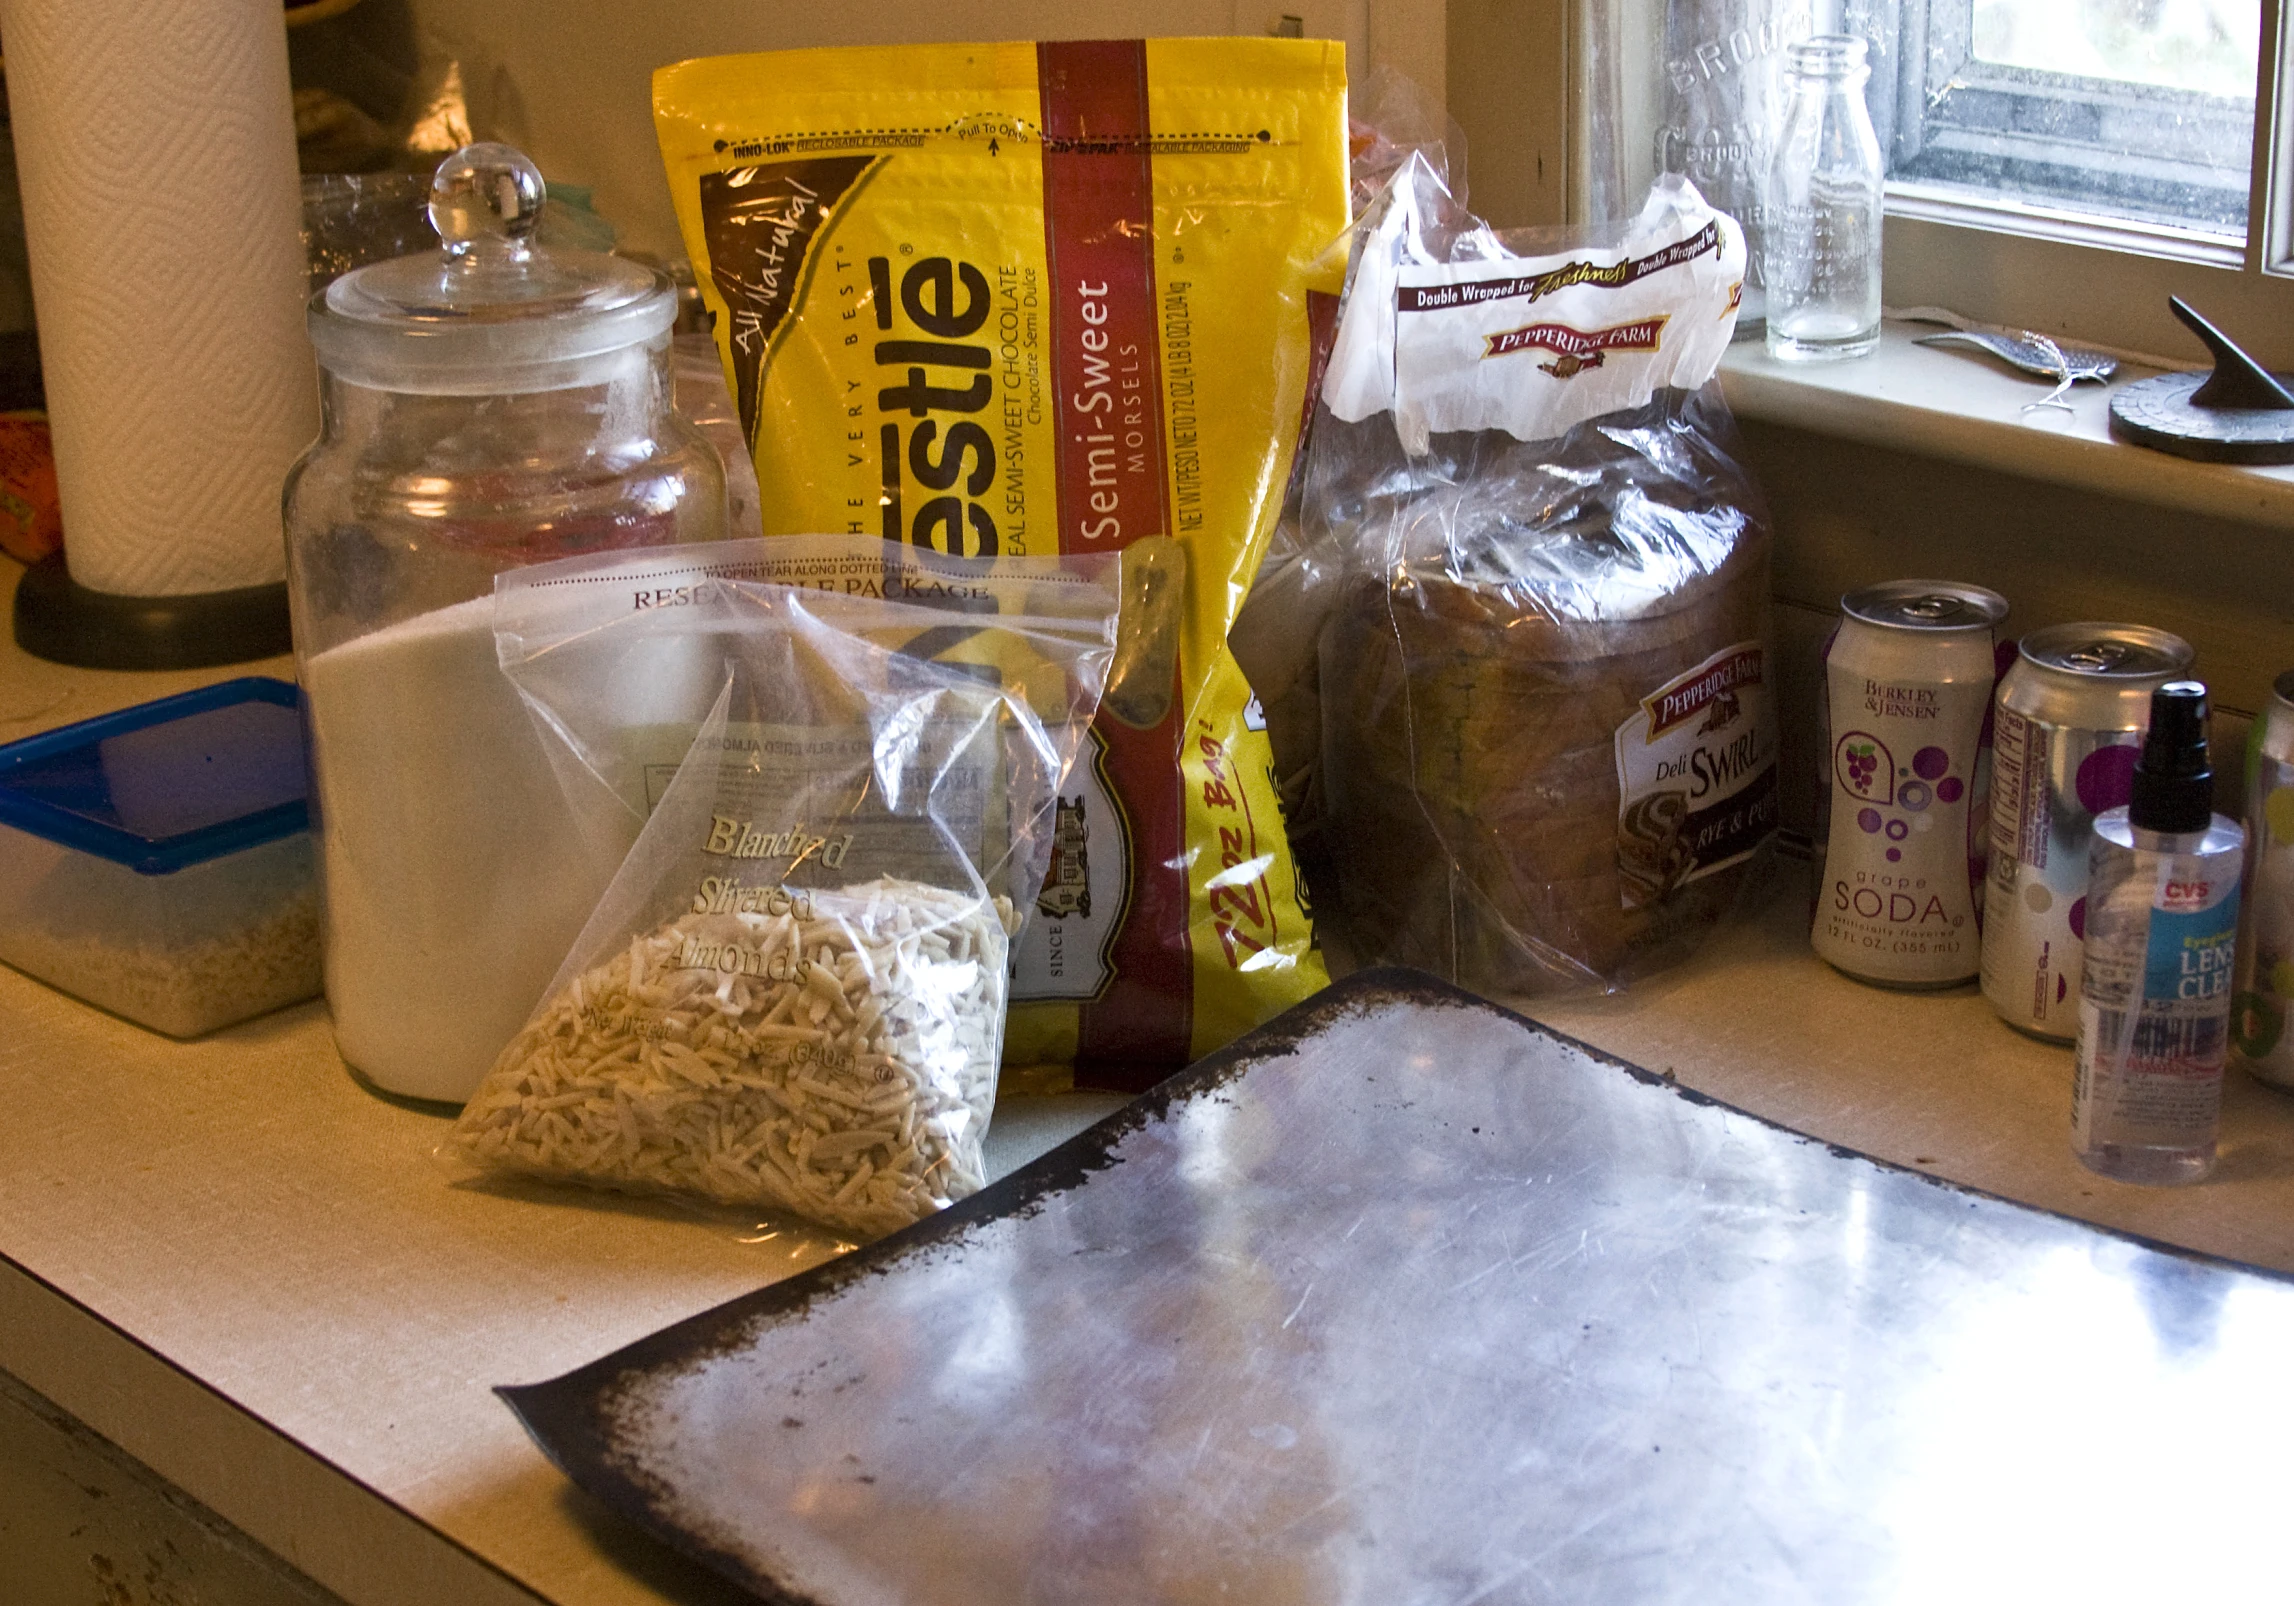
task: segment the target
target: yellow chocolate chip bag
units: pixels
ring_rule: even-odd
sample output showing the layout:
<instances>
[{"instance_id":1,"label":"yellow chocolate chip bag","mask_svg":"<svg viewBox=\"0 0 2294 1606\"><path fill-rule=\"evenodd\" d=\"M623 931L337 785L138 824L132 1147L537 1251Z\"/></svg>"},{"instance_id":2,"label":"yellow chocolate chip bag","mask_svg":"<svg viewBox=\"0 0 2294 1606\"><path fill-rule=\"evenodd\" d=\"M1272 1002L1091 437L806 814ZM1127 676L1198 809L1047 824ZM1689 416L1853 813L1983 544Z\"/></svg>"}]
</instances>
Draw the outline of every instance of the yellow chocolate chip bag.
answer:
<instances>
[{"instance_id":1,"label":"yellow chocolate chip bag","mask_svg":"<svg viewBox=\"0 0 2294 1606\"><path fill-rule=\"evenodd\" d=\"M655 114L676 208L754 457L767 535L844 530L966 555L1124 552L1122 639L1088 752L1058 804L1054 864L1016 953L1006 1063L1067 1064L1098 1085L1142 1086L1311 994L1327 981L1279 814L1264 723L1226 638L1274 524L1307 401L1313 318L1328 319L1340 286L1329 246L1348 223L1343 49L1318 41L1215 39L804 50L683 62L655 74Z\"/></svg>"}]
</instances>

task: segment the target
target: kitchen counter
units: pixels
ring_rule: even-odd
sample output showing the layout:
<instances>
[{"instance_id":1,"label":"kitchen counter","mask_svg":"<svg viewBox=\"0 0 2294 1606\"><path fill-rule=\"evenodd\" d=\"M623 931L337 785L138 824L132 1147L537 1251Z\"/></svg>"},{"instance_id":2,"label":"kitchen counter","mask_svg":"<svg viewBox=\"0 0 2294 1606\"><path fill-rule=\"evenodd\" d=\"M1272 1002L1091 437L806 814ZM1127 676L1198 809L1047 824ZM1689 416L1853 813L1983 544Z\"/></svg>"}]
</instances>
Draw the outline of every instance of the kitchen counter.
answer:
<instances>
[{"instance_id":1,"label":"kitchen counter","mask_svg":"<svg viewBox=\"0 0 2294 1606\"><path fill-rule=\"evenodd\" d=\"M490 1387L545 1377L838 1251L829 1234L581 1193L464 1181L434 1158L451 1112L378 1097L354 1081L334 1051L324 1005L315 1001L185 1044L145 1032L0 965L0 1373L11 1374L353 1606L439 1606L541 1599L573 1606L624 1606L692 1596L694 1571L592 1510L537 1453ZM293 675L291 658L185 674L94 673L34 661L0 635L0 742L237 674ZM989 1143L990 1172L1001 1175L1119 1105L1111 1096L1006 1100ZM21 567L0 558L0 619Z\"/></svg>"},{"instance_id":2,"label":"kitchen counter","mask_svg":"<svg viewBox=\"0 0 2294 1606\"><path fill-rule=\"evenodd\" d=\"M0 968L0 1365L318 1582L359 1606L532 1600L610 1606L680 1598L614 1558L625 1536L594 1531L588 1505L541 1459L490 1387L542 1379L837 1251L829 1235L578 1193L460 1182L433 1158L447 1117L377 1097L354 1082L334 1054L322 1004L304 1005L188 1045L164 1041ZM998 1115L990 1169L1001 1174L1116 1105L1110 1098L1016 1100Z\"/></svg>"},{"instance_id":3,"label":"kitchen counter","mask_svg":"<svg viewBox=\"0 0 2294 1606\"><path fill-rule=\"evenodd\" d=\"M323 1006L313 1002L187 1045L155 1037L0 967L0 1366L315 1580L358 1606L542 1601L617 1606L714 1594L712 1582L599 1512L548 1467L489 1388L547 1377L834 1252L827 1237L790 1226L753 1230L660 1205L459 1180L433 1159L445 1118L365 1091L334 1056ZM2232 1078L2219 1179L2180 1193L2137 1189L2090 1177L2067 1150L2069 1055L2002 1028L1971 988L1940 996L1879 993L1832 974L1807 953L1790 864L1765 908L1684 969L1621 998L1540 1003L1532 1012L1587 1042L1821 1138L2046 1207L2220 1255L2294 1272L2294 1102ZM0 740L242 670L194 676L93 675L38 665L0 648ZM1114 1106L1113 1099L1008 1100L990 1141L999 1174Z\"/></svg>"},{"instance_id":4,"label":"kitchen counter","mask_svg":"<svg viewBox=\"0 0 2294 1606\"><path fill-rule=\"evenodd\" d=\"M2187 1189L2148 1188L2101 1178L2078 1164L2070 1148L2072 1050L2024 1036L2001 1023L1973 984L1941 993L1895 992L1849 980L1813 957L1806 935L1808 864L1781 859L1765 906L1753 920L1722 933L1695 962L1617 997L1532 1003L1526 1012L1601 1049L1780 1124L1860 1152L2034 1206L2209 1254L2294 1274L2294 1100L2235 1071L2226 1076L2218 1165L2207 1183Z\"/></svg>"}]
</instances>

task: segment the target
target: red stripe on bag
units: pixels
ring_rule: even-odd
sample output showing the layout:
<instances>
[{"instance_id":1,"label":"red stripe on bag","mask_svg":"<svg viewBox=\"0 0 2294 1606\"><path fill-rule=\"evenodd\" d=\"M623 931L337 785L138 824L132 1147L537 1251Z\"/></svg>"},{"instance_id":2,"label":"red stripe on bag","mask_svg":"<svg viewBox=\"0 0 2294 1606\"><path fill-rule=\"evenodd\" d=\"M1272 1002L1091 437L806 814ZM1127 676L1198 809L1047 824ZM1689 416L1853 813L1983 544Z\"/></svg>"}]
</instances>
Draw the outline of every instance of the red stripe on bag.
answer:
<instances>
[{"instance_id":1,"label":"red stripe on bag","mask_svg":"<svg viewBox=\"0 0 2294 1606\"><path fill-rule=\"evenodd\" d=\"M1059 528L1062 552L1111 551L1145 535L1168 534L1159 323L1157 315L1144 43L1136 40L1038 45L1045 146L1043 173L1058 419Z\"/></svg>"},{"instance_id":2,"label":"red stripe on bag","mask_svg":"<svg viewBox=\"0 0 2294 1606\"><path fill-rule=\"evenodd\" d=\"M1134 40L1045 43L1037 46L1044 146L1042 165L1056 408L1059 544L1063 553L1117 550L1142 537L1169 534L1145 44ZM1154 730L1135 730L1102 713L1098 727L1108 746L1107 770L1127 817L1131 846L1132 899L1112 952L1113 976L1102 997L1081 1007L1078 1067L1099 1067L1103 1078L1123 1064L1158 1073L1186 1062L1191 1039L1191 960L1183 779L1178 755L1185 711L1175 696L1169 716Z\"/></svg>"}]
</instances>

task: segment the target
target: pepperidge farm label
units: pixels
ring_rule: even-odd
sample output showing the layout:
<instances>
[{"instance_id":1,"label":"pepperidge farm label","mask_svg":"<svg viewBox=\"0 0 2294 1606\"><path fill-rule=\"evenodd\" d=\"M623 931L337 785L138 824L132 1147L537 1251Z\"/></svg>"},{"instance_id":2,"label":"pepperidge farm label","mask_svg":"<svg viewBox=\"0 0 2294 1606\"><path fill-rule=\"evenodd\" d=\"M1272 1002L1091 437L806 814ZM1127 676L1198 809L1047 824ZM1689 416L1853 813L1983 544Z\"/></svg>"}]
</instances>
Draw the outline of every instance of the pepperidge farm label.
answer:
<instances>
[{"instance_id":1,"label":"pepperidge farm label","mask_svg":"<svg viewBox=\"0 0 2294 1606\"><path fill-rule=\"evenodd\" d=\"M1589 418L1642 405L1661 387L1696 388L1709 379L1732 341L1747 257L1742 229L1675 174L1655 182L1646 203L1614 246L1543 256L1502 255L1427 262L1415 239L1426 225L1405 185L1371 214L1355 259L1354 280L1326 374L1323 399L1337 417L1354 422L1387 411L1406 451L1424 453L1434 432L1504 429L1523 441L1550 439Z\"/></svg>"},{"instance_id":2,"label":"pepperidge farm label","mask_svg":"<svg viewBox=\"0 0 2294 1606\"><path fill-rule=\"evenodd\" d=\"M1718 872L1747 858L1777 827L1779 802L1776 781L1776 722L1766 682L1763 646L1750 640L1726 648L1648 694L1614 735L1620 797L1618 840L1621 904L1628 909L1655 904L1676 887Z\"/></svg>"}]
</instances>

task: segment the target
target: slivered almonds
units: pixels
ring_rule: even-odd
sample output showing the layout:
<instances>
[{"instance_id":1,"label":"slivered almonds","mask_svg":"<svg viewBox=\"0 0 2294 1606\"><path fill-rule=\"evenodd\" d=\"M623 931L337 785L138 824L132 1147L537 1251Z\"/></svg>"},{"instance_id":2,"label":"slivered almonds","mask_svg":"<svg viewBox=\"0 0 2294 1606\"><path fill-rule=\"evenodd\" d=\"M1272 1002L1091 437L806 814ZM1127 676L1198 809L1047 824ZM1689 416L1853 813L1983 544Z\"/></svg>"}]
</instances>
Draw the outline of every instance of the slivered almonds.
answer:
<instances>
[{"instance_id":1,"label":"slivered almonds","mask_svg":"<svg viewBox=\"0 0 2294 1606\"><path fill-rule=\"evenodd\" d=\"M993 1101L1014 909L1009 902L888 877L836 890L798 892L776 912L688 914L642 936L562 989L503 1053L455 1127L454 1143L479 1164L624 1189L697 1193L722 1203L778 1207L848 1232L874 1236L921 1218L974 1191L984 1182L982 1143Z\"/></svg>"}]
</instances>

